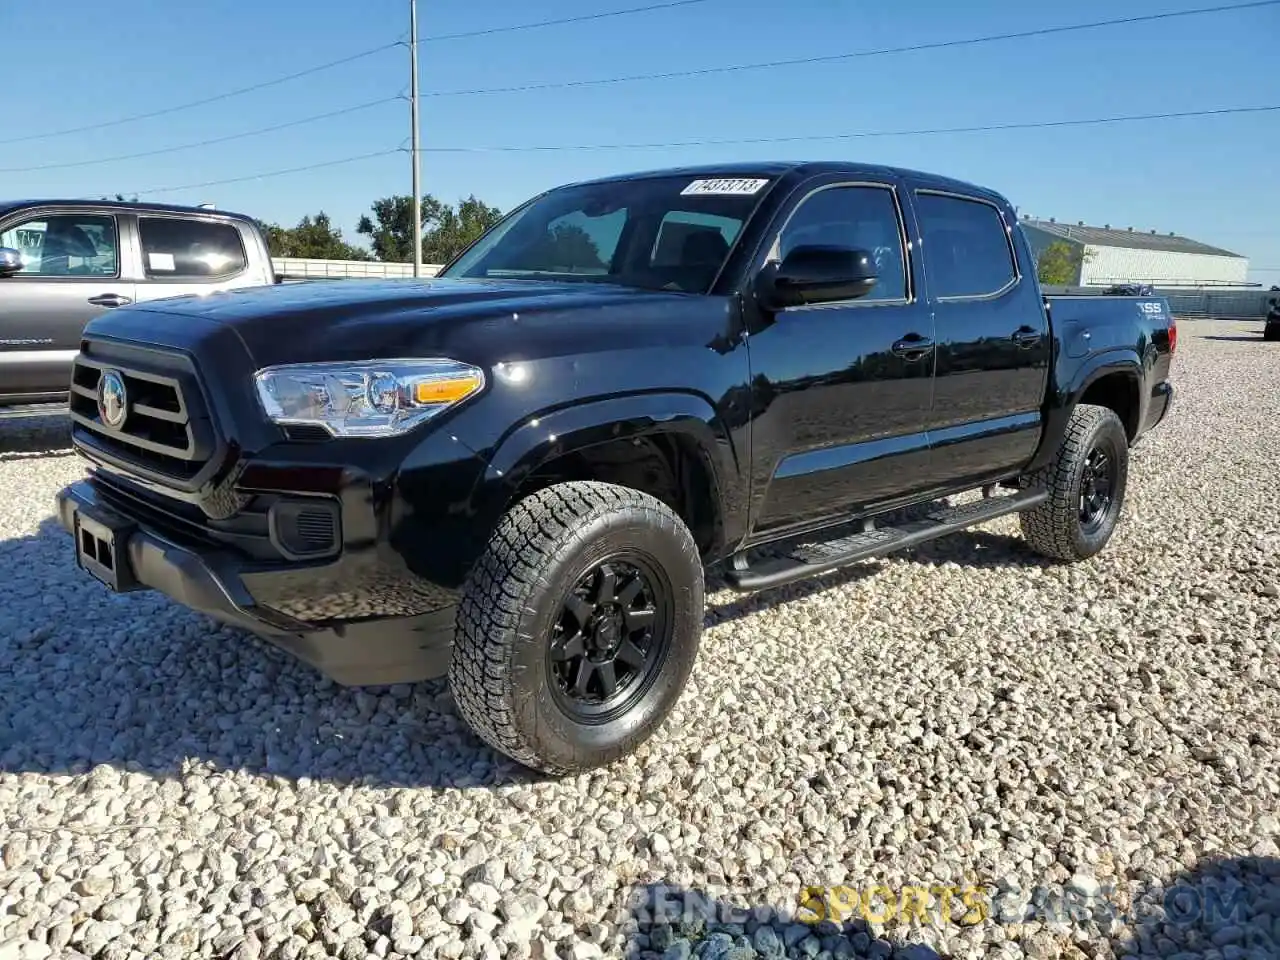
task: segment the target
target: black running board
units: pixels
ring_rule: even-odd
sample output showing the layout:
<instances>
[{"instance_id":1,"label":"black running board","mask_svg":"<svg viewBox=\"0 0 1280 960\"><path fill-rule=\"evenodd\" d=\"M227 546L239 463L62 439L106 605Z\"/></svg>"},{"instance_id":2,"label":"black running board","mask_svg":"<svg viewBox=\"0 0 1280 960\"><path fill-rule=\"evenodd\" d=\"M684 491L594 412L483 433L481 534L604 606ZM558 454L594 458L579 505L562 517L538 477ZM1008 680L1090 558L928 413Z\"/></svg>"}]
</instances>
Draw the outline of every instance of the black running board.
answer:
<instances>
[{"instance_id":1,"label":"black running board","mask_svg":"<svg viewBox=\"0 0 1280 960\"><path fill-rule=\"evenodd\" d=\"M732 568L726 572L725 578L731 588L745 593L772 588L826 573L857 562L885 555L954 533L987 521L1034 507L1049 498L1046 490L1036 489L1003 496L991 497L954 507L941 507L921 519L896 526L873 528L834 540L802 544L791 549L787 555L751 566L744 563L745 557L738 555Z\"/></svg>"}]
</instances>

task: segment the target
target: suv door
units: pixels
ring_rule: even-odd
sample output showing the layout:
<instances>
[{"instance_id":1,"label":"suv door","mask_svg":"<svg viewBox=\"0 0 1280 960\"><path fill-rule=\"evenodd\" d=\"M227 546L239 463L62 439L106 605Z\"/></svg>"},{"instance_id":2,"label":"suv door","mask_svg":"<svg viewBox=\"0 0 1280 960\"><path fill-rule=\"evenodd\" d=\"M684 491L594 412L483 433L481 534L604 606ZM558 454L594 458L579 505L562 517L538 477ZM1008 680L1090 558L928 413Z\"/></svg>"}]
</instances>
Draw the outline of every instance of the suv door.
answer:
<instances>
[{"instance_id":1,"label":"suv door","mask_svg":"<svg viewBox=\"0 0 1280 960\"><path fill-rule=\"evenodd\" d=\"M924 476L929 454L925 422L932 403L932 315L916 295L919 281L906 238L897 182L810 182L779 214L773 242L763 261L778 261L798 244L825 244L868 250L876 256L879 280L871 292L858 300L787 308L759 319L749 341L755 416L752 421L753 532L757 537L822 523L878 506L912 491Z\"/></svg>"},{"instance_id":2,"label":"suv door","mask_svg":"<svg viewBox=\"0 0 1280 960\"><path fill-rule=\"evenodd\" d=\"M139 213L130 225L136 231L141 260L138 275L137 296L140 301L254 285L261 281L250 272L247 240L236 222L213 217L205 218L156 213Z\"/></svg>"},{"instance_id":3,"label":"suv door","mask_svg":"<svg viewBox=\"0 0 1280 960\"><path fill-rule=\"evenodd\" d=\"M922 241L921 248L928 298L933 309L937 342L933 406L927 419L932 451L930 474L936 486L966 485L1014 472L1030 459L1040 440L1051 349L1047 317L1036 285L1023 275L1035 267L1020 263L1013 231L1013 212L994 200L917 187L913 204Z\"/></svg>"},{"instance_id":4,"label":"suv door","mask_svg":"<svg viewBox=\"0 0 1280 960\"><path fill-rule=\"evenodd\" d=\"M78 350L83 328L92 317L134 299L134 282L122 278L120 231L117 218L107 210L27 209L0 223L0 246L18 249L23 254L23 267L16 275L0 278L0 395L8 402L31 402L60 398L69 390L72 362Z\"/></svg>"}]
</instances>

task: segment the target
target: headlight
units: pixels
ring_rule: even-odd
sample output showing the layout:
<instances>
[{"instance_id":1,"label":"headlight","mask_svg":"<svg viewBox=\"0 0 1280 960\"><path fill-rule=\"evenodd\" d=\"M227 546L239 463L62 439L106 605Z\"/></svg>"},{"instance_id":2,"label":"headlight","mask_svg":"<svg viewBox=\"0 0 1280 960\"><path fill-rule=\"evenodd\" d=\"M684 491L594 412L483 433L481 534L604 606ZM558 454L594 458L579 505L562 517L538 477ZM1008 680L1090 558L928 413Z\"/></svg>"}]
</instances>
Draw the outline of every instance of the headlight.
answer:
<instances>
[{"instance_id":1,"label":"headlight","mask_svg":"<svg viewBox=\"0 0 1280 960\"><path fill-rule=\"evenodd\" d=\"M340 437L386 437L402 435L484 387L484 373L475 367L448 359L398 360L283 365L263 368L254 377L259 402L269 419L280 425L317 425Z\"/></svg>"}]
</instances>

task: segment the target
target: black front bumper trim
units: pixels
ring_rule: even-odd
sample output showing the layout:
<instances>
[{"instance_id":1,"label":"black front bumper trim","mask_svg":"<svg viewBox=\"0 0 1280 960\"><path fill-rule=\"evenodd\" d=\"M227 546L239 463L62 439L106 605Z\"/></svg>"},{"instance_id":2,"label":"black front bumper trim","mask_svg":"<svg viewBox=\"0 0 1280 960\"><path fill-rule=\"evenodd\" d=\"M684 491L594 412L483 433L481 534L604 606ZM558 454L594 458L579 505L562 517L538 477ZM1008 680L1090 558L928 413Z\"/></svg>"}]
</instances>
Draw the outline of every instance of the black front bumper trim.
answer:
<instances>
[{"instance_id":1,"label":"black front bumper trim","mask_svg":"<svg viewBox=\"0 0 1280 960\"><path fill-rule=\"evenodd\" d=\"M129 563L121 581L133 588L154 588L183 605L230 625L252 632L300 658L344 686L408 683L438 677L447 673L452 642L455 610L451 607L414 617L396 617L310 624L260 606L246 588L240 576L240 560L223 553L183 546L135 521L123 536L118 553ZM117 511L101 503L91 482L82 480L57 493L57 513L62 526L74 535L78 528L77 515L119 515ZM296 572L296 567L280 566L279 573L284 577Z\"/></svg>"}]
</instances>

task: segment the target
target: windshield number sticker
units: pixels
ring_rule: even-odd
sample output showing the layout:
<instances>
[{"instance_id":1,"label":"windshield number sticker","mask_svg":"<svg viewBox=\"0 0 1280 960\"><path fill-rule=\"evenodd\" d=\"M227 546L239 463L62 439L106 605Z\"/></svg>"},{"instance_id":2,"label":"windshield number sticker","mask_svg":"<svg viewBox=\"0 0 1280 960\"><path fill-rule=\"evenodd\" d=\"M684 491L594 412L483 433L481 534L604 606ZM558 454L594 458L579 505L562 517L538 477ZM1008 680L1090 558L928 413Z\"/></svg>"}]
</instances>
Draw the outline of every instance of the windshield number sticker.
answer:
<instances>
[{"instance_id":1,"label":"windshield number sticker","mask_svg":"<svg viewBox=\"0 0 1280 960\"><path fill-rule=\"evenodd\" d=\"M759 192L769 181L765 179L753 179L731 178L729 179L712 179L696 180L690 183L681 191L681 195L753 195Z\"/></svg>"}]
</instances>

